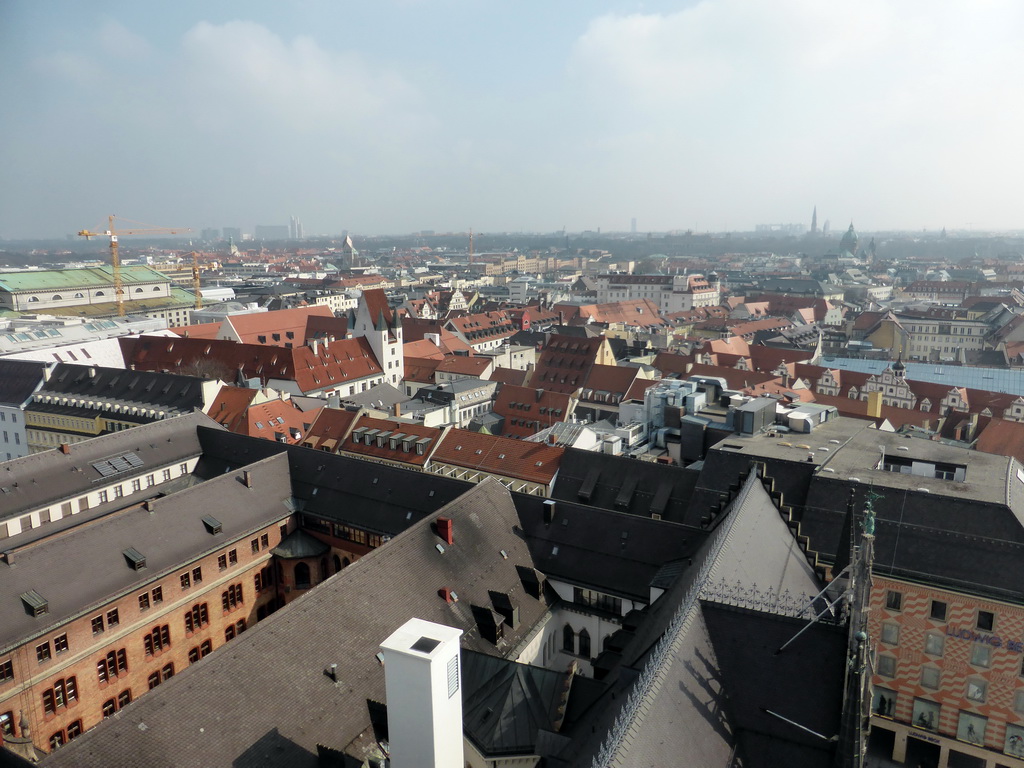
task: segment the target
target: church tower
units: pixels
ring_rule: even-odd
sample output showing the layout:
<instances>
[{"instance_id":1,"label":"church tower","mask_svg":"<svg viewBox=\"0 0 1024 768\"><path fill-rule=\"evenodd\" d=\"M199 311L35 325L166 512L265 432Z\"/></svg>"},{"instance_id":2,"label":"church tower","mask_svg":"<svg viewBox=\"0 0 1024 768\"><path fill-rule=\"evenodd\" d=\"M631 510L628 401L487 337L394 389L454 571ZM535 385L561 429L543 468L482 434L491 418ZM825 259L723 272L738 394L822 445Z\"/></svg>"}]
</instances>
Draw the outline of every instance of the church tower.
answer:
<instances>
[{"instance_id":1,"label":"church tower","mask_svg":"<svg viewBox=\"0 0 1024 768\"><path fill-rule=\"evenodd\" d=\"M349 331L354 338L365 337L385 375L386 382L397 387L404 378L403 334L400 315L389 306L385 293L382 289L364 290L355 310L349 317Z\"/></svg>"},{"instance_id":2,"label":"church tower","mask_svg":"<svg viewBox=\"0 0 1024 768\"><path fill-rule=\"evenodd\" d=\"M813 236L814 235L818 234L817 213L815 205L812 214L811 228L810 231Z\"/></svg>"}]
</instances>

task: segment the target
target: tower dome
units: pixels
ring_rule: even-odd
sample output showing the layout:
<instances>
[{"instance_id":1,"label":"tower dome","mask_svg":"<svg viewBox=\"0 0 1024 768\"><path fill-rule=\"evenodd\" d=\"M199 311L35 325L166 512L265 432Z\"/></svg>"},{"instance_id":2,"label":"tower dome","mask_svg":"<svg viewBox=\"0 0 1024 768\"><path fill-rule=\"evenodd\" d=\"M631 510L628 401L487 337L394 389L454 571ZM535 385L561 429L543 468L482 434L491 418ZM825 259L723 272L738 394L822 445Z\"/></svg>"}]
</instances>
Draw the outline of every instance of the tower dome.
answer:
<instances>
[{"instance_id":1,"label":"tower dome","mask_svg":"<svg viewBox=\"0 0 1024 768\"><path fill-rule=\"evenodd\" d=\"M849 228L843 236L840 243L840 250L854 254L856 253L858 241L858 237L853 225L852 221Z\"/></svg>"}]
</instances>

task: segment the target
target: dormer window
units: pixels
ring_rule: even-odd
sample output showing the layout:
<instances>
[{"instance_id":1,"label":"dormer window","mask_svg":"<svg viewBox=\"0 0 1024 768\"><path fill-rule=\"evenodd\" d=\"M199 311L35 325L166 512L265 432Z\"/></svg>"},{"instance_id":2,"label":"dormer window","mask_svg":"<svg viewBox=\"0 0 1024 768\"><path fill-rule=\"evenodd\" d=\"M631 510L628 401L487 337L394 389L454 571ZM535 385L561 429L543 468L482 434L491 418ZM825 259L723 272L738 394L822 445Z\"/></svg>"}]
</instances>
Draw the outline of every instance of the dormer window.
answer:
<instances>
[{"instance_id":1,"label":"dormer window","mask_svg":"<svg viewBox=\"0 0 1024 768\"><path fill-rule=\"evenodd\" d=\"M48 600L33 589L20 595L27 612L34 617L38 617L47 614L49 610Z\"/></svg>"}]
</instances>

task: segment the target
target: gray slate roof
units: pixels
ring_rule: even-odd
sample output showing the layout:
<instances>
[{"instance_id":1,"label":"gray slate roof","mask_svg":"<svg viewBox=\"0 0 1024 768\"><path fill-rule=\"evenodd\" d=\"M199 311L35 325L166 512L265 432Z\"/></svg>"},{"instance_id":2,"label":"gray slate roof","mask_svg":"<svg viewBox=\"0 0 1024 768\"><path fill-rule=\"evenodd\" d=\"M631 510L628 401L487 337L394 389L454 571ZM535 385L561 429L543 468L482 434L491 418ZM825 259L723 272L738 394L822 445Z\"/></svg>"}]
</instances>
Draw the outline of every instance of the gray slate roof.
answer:
<instances>
[{"instance_id":1,"label":"gray slate roof","mask_svg":"<svg viewBox=\"0 0 1024 768\"><path fill-rule=\"evenodd\" d=\"M319 557L330 551L330 546L320 540L300 529L297 529L285 537L279 545L271 550L271 554L284 559L297 559Z\"/></svg>"},{"instance_id":2,"label":"gray slate roof","mask_svg":"<svg viewBox=\"0 0 1024 768\"><path fill-rule=\"evenodd\" d=\"M425 474L387 465L339 455L334 455L297 445L289 446L265 440L237 435L226 431L201 428L198 435L204 452L196 473L206 476L216 476L228 467L235 468L253 461L283 452L288 455L293 499L300 511L384 535L394 536L458 497L472 486L467 482Z\"/></svg>"},{"instance_id":3,"label":"gray slate roof","mask_svg":"<svg viewBox=\"0 0 1024 768\"><path fill-rule=\"evenodd\" d=\"M180 569L181 565L290 514L284 503L288 495L288 468L285 456L277 456L251 466L253 487L248 489L241 480L241 472L224 475L155 501L152 513L137 504L76 528L73 535L51 537L14 553L14 566L0 565L0 614L5 618L0 627L0 653L29 637L46 635L68 620L85 615L120 594L131 594L143 584ZM37 618L28 615L19 595L34 589L49 602L49 613ZM138 572L129 566L123 551L132 547L146 557L146 567ZM201 518L212 511L222 525L222 533L211 536Z\"/></svg>"},{"instance_id":4,"label":"gray slate roof","mask_svg":"<svg viewBox=\"0 0 1024 768\"><path fill-rule=\"evenodd\" d=\"M560 720L558 709L562 703L562 694L569 690L570 677L568 673L523 664L471 651L465 651L462 658L463 712L465 732L483 754L493 756L505 754L529 754L534 751L539 730L556 731Z\"/></svg>"},{"instance_id":5,"label":"gray slate roof","mask_svg":"<svg viewBox=\"0 0 1024 768\"><path fill-rule=\"evenodd\" d=\"M572 448L568 448L563 455L552 496L557 499L584 503L594 507L624 511L648 517L653 513L659 514L665 519L683 523L699 474L693 470L639 461L627 457L615 456Z\"/></svg>"},{"instance_id":6,"label":"gray slate roof","mask_svg":"<svg viewBox=\"0 0 1024 768\"><path fill-rule=\"evenodd\" d=\"M203 406L202 389L203 378L176 374L63 363L58 363L37 396L37 400L46 394L62 396L75 396L81 399L142 405L156 410L187 412Z\"/></svg>"},{"instance_id":7,"label":"gray slate roof","mask_svg":"<svg viewBox=\"0 0 1024 768\"><path fill-rule=\"evenodd\" d=\"M7 518L91 491L103 477L91 464L106 458L133 451L142 461L142 466L117 476L125 481L151 473L154 467L171 464L198 456L202 452L197 436L197 426L204 425L218 432L224 431L220 425L200 412L194 412L169 419L98 437L71 445L66 455L57 449L32 454L0 464L0 519Z\"/></svg>"},{"instance_id":8,"label":"gray slate roof","mask_svg":"<svg viewBox=\"0 0 1024 768\"><path fill-rule=\"evenodd\" d=\"M695 556L708 536L707 532L697 528L566 502L556 502L552 523L544 524L544 499L517 493L514 497L524 532L534 553L538 568L547 575L609 594L646 602L650 599L650 589L662 574L662 568L670 563L684 564Z\"/></svg>"},{"instance_id":9,"label":"gray slate roof","mask_svg":"<svg viewBox=\"0 0 1024 768\"><path fill-rule=\"evenodd\" d=\"M20 407L29 400L32 394L41 383L46 364L41 362L6 359L0 359L0 405Z\"/></svg>"},{"instance_id":10,"label":"gray slate roof","mask_svg":"<svg viewBox=\"0 0 1024 768\"><path fill-rule=\"evenodd\" d=\"M108 765L213 768L217 766L315 768L318 742L335 749L348 749L363 758L377 751L370 715L371 703L384 701L384 673L375 656L380 642L412 616L464 629L461 644L466 649L500 656L509 656L547 613L547 606L524 593L517 567L533 568L529 549L517 532L518 518L506 488L488 479L440 511L454 521L454 544L439 553L431 521L424 520L247 631L228 646L172 677L156 694L142 698L51 755L42 764L48 766ZM475 623L473 606L490 606L489 589L507 593L519 604L521 620L516 629L507 629L497 648L482 637ZM448 604L436 592L446 586L457 590L460 601ZM337 663L337 685L323 671Z\"/></svg>"}]
</instances>

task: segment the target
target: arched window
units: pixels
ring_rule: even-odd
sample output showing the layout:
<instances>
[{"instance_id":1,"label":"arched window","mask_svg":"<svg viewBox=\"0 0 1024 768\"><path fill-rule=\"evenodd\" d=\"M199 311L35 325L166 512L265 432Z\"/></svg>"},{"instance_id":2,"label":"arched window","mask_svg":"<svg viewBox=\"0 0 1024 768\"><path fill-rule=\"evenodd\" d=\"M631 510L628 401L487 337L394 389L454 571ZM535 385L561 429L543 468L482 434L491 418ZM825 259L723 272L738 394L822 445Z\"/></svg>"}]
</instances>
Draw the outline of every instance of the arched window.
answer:
<instances>
[{"instance_id":1,"label":"arched window","mask_svg":"<svg viewBox=\"0 0 1024 768\"><path fill-rule=\"evenodd\" d=\"M57 301L58 301L62 300L62 296L58 294L52 296L52 300Z\"/></svg>"},{"instance_id":2,"label":"arched window","mask_svg":"<svg viewBox=\"0 0 1024 768\"><path fill-rule=\"evenodd\" d=\"M563 629L563 650L569 653L575 653L575 634L572 628L569 624L566 624Z\"/></svg>"},{"instance_id":3,"label":"arched window","mask_svg":"<svg viewBox=\"0 0 1024 768\"><path fill-rule=\"evenodd\" d=\"M334 569L335 573L339 572L342 568L342 564L341 560L338 555L334 555L333 559Z\"/></svg>"},{"instance_id":4,"label":"arched window","mask_svg":"<svg viewBox=\"0 0 1024 768\"><path fill-rule=\"evenodd\" d=\"M74 295L74 298L79 299L84 298L84 294L83 294L80 292L79 292Z\"/></svg>"},{"instance_id":5,"label":"arched window","mask_svg":"<svg viewBox=\"0 0 1024 768\"><path fill-rule=\"evenodd\" d=\"M590 647L590 637L588 632L584 627L579 633L579 656L589 659L591 654Z\"/></svg>"},{"instance_id":6,"label":"arched window","mask_svg":"<svg viewBox=\"0 0 1024 768\"><path fill-rule=\"evenodd\" d=\"M301 588L308 588L311 584L310 567L305 563L300 562L295 566L294 571L296 587Z\"/></svg>"},{"instance_id":7,"label":"arched window","mask_svg":"<svg viewBox=\"0 0 1024 768\"><path fill-rule=\"evenodd\" d=\"M33 296L29 298L29 302L38 302L39 300L40 299L36 296Z\"/></svg>"},{"instance_id":8,"label":"arched window","mask_svg":"<svg viewBox=\"0 0 1024 768\"><path fill-rule=\"evenodd\" d=\"M154 293L155 292L159 292L161 287L157 286L153 288Z\"/></svg>"},{"instance_id":9,"label":"arched window","mask_svg":"<svg viewBox=\"0 0 1024 768\"><path fill-rule=\"evenodd\" d=\"M103 296L105 295L103 291L98 291L94 294L97 296Z\"/></svg>"},{"instance_id":10,"label":"arched window","mask_svg":"<svg viewBox=\"0 0 1024 768\"><path fill-rule=\"evenodd\" d=\"M143 288L139 287L137 287L135 291L137 293L141 293L143 292Z\"/></svg>"},{"instance_id":11,"label":"arched window","mask_svg":"<svg viewBox=\"0 0 1024 768\"><path fill-rule=\"evenodd\" d=\"M327 558L322 558L320 562L320 581L326 580L330 574L328 570L328 562Z\"/></svg>"}]
</instances>

